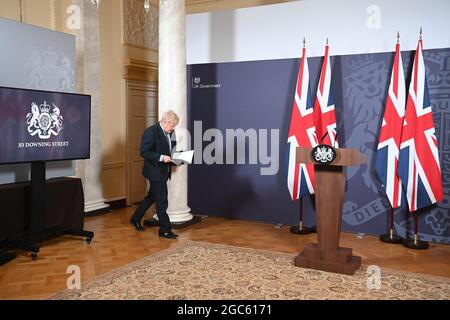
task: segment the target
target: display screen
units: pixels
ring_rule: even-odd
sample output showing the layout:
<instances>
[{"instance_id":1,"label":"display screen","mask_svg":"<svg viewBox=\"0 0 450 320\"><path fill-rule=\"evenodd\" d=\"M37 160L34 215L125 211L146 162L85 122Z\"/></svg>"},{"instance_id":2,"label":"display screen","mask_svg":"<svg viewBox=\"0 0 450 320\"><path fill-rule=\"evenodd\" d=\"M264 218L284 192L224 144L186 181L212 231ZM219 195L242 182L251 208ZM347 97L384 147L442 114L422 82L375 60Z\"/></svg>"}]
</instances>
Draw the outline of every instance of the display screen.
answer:
<instances>
[{"instance_id":1,"label":"display screen","mask_svg":"<svg viewBox=\"0 0 450 320\"><path fill-rule=\"evenodd\" d=\"M85 95L12 88L0 87L0 164L32 162L37 161L48 161L86 159L90 157L90 134L91 96Z\"/></svg>"}]
</instances>

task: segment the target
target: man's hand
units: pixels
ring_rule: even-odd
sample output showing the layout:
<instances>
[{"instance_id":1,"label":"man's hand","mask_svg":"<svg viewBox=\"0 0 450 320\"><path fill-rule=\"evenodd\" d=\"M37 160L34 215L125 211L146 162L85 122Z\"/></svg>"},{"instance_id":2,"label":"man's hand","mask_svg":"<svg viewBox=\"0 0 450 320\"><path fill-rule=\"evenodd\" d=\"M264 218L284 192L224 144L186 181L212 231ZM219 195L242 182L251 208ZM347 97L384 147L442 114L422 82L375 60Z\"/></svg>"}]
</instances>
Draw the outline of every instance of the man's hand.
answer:
<instances>
[{"instance_id":1,"label":"man's hand","mask_svg":"<svg viewBox=\"0 0 450 320\"><path fill-rule=\"evenodd\" d=\"M172 163L173 161L170 156L163 156L163 162L166 163Z\"/></svg>"}]
</instances>

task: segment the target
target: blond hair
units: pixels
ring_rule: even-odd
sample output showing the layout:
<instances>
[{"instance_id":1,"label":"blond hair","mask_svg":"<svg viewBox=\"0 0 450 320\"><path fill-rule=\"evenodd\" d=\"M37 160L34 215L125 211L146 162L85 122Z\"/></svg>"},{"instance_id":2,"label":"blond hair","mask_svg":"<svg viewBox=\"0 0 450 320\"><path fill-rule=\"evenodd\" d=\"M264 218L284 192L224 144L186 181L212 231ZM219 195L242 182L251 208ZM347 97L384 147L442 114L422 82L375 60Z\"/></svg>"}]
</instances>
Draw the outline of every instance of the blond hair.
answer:
<instances>
[{"instance_id":1,"label":"blond hair","mask_svg":"<svg viewBox=\"0 0 450 320\"><path fill-rule=\"evenodd\" d=\"M179 119L178 115L174 112L170 110L168 111L163 113L161 118L161 122L167 122L174 126L178 124L179 120Z\"/></svg>"}]
</instances>

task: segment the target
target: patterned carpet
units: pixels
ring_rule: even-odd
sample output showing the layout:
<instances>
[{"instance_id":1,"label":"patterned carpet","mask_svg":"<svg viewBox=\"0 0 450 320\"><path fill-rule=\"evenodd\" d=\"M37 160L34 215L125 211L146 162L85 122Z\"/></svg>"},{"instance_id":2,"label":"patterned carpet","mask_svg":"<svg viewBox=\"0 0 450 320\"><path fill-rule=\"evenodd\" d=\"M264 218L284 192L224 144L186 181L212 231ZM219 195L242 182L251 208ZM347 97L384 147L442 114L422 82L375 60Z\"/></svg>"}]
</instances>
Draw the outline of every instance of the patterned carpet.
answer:
<instances>
[{"instance_id":1,"label":"patterned carpet","mask_svg":"<svg viewBox=\"0 0 450 320\"><path fill-rule=\"evenodd\" d=\"M349 276L300 268L293 265L293 255L191 241L187 241L172 248L153 255L82 284L82 290L67 290L54 295L49 299L132 299L157 300L175 299L198 300L222 299L241 300L270 300L351 299L446 299L450 299L450 279L383 269L381 271L381 289L368 289L367 284L368 275L366 267L362 267L354 276Z\"/></svg>"}]
</instances>

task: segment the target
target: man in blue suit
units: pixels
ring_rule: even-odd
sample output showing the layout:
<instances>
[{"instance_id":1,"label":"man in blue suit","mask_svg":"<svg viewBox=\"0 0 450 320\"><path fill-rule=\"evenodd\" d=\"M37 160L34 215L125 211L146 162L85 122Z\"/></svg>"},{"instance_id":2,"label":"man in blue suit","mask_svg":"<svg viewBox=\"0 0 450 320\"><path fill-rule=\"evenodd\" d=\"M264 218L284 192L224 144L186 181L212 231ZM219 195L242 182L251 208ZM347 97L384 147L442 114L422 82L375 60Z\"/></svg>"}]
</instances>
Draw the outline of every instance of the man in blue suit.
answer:
<instances>
[{"instance_id":1,"label":"man in blue suit","mask_svg":"<svg viewBox=\"0 0 450 320\"><path fill-rule=\"evenodd\" d=\"M144 159L144 164L142 173L144 177L148 179L150 183L150 188L146 197L139 205L131 219L130 223L134 226L137 231L143 231L145 230L140 223L148 208L156 201L156 211L159 222L159 236L169 239L175 239L179 236L172 232L171 224L167 213L168 203L167 197L168 197L167 181L171 178L171 169L174 164L170 155L176 144L174 130L179 121L178 116L172 111L168 111L163 114L160 122L146 129L142 138L140 151L141 155Z\"/></svg>"}]
</instances>

